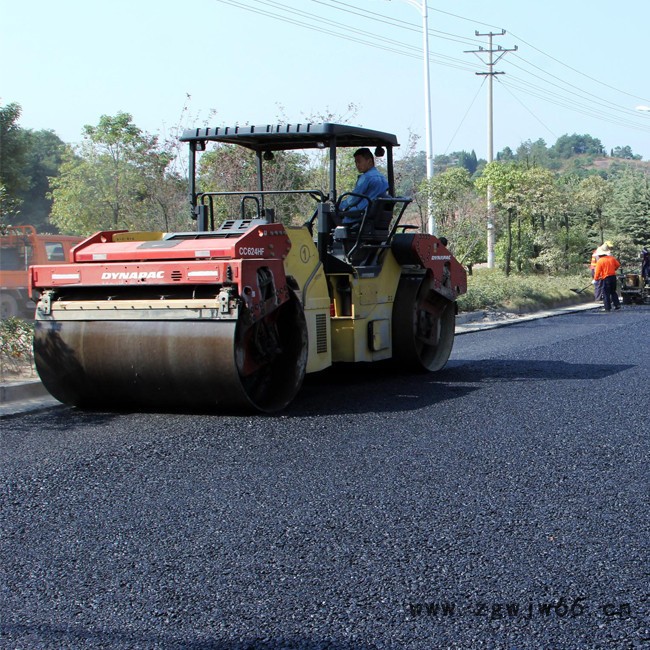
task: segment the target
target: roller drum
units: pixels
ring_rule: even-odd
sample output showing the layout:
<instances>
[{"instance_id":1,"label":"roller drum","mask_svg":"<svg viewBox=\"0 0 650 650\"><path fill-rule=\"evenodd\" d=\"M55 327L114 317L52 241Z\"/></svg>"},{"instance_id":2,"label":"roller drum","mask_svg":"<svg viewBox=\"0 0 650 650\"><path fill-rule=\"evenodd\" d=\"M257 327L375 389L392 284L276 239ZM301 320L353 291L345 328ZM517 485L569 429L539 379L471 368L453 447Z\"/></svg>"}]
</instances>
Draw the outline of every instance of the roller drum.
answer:
<instances>
[{"instance_id":1,"label":"roller drum","mask_svg":"<svg viewBox=\"0 0 650 650\"><path fill-rule=\"evenodd\" d=\"M128 408L273 412L284 408L294 397L300 388L305 373L307 354L307 332L303 311L297 300L293 298L266 317L251 325L243 312L237 320L135 320L131 321L85 320L37 320L35 326L34 349L37 370L47 390L60 401L75 406L116 410Z\"/></svg>"},{"instance_id":2,"label":"roller drum","mask_svg":"<svg viewBox=\"0 0 650 650\"><path fill-rule=\"evenodd\" d=\"M443 368L449 359L452 350L455 333L455 304L436 292L432 285L432 278L428 275L422 276L418 275L414 276L405 275L400 279L393 308L393 353L396 364L410 371L437 371Z\"/></svg>"}]
</instances>

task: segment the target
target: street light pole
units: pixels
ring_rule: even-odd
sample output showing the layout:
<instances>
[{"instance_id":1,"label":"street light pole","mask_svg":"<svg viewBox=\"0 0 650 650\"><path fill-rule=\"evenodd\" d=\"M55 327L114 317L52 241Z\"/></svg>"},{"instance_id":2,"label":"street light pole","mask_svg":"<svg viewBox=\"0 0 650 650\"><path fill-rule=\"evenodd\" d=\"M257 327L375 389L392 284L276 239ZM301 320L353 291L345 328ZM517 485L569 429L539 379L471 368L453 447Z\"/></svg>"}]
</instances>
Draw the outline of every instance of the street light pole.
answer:
<instances>
[{"instance_id":1,"label":"street light pole","mask_svg":"<svg viewBox=\"0 0 650 650\"><path fill-rule=\"evenodd\" d=\"M426 161L426 166L427 180L431 181L433 174L433 155L430 92L429 52L428 29L428 17L427 4L426 0L422 0L423 42L423 54L425 106ZM429 197L427 206L428 218L428 230L429 234L436 235L436 226L433 208L433 201Z\"/></svg>"},{"instance_id":2,"label":"street light pole","mask_svg":"<svg viewBox=\"0 0 650 650\"><path fill-rule=\"evenodd\" d=\"M403 0L413 6L421 12L422 18L423 40L424 93L425 103L425 126L426 148L426 168L427 180L430 181L433 176L433 155L430 98L429 48L428 31L428 17L427 4L426 0L419 2L416 0ZM432 201L429 197L427 206L428 230L429 234L436 234L436 226Z\"/></svg>"}]
</instances>

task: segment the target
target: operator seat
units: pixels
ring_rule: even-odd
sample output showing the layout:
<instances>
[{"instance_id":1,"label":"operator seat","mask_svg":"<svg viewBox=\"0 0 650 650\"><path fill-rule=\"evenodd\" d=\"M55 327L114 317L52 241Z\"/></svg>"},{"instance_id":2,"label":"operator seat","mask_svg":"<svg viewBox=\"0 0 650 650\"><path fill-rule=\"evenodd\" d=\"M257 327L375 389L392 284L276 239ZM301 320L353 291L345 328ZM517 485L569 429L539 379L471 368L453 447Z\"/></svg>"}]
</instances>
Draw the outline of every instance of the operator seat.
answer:
<instances>
[{"instance_id":1,"label":"operator seat","mask_svg":"<svg viewBox=\"0 0 650 650\"><path fill-rule=\"evenodd\" d=\"M389 196L374 199L369 207L364 219L362 219L360 237L362 241L373 243L381 243L385 242L389 235L391 222L393 218L394 203Z\"/></svg>"},{"instance_id":2,"label":"operator seat","mask_svg":"<svg viewBox=\"0 0 650 650\"><path fill-rule=\"evenodd\" d=\"M376 259L376 255L380 249L384 247L390 235L393 216L394 202L393 197L387 196L371 200L359 224L339 226L334 229L333 236L333 252L341 254L354 266L358 266L371 263Z\"/></svg>"}]
</instances>

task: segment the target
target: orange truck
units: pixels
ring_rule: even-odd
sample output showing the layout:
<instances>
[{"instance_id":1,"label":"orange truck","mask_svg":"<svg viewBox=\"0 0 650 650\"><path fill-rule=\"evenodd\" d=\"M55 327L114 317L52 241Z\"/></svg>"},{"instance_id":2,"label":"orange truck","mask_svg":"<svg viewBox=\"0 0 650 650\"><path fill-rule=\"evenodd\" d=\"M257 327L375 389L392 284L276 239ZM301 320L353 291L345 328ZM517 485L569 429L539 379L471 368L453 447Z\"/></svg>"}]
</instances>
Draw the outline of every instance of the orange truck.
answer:
<instances>
[{"instance_id":1,"label":"orange truck","mask_svg":"<svg viewBox=\"0 0 650 650\"><path fill-rule=\"evenodd\" d=\"M30 300L29 291L28 270L30 265L65 263L71 261L71 249L83 239L79 237L62 235L39 234L31 224L21 226L0 226L0 319L18 316L34 317L35 304Z\"/></svg>"}]
</instances>

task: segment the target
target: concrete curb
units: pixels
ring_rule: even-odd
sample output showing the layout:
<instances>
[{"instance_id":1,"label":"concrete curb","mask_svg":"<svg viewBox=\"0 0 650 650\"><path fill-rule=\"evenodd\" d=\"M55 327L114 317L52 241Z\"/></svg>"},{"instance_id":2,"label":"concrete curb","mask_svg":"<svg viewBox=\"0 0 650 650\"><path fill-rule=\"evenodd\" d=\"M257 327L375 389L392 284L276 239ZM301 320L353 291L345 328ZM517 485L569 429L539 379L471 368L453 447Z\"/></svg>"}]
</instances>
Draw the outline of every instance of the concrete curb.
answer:
<instances>
[{"instance_id":1,"label":"concrete curb","mask_svg":"<svg viewBox=\"0 0 650 650\"><path fill-rule=\"evenodd\" d=\"M15 401L32 399L47 396L48 392L39 379L20 382L13 382L4 384L0 384L0 403Z\"/></svg>"},{"instance_id":2,"label":"concrete curb","mask_svg":"<svg viewBox=\"0 0 650 650\"><path fill-rule=\"evenodd\" d=\"M3 403L0 403L0 420L27 413L47 410L59 407L64 407L64 405L53 397L48 396L20 400Z\"/></svg>"},{"instance_id":3,"label":"concrete curb","mask_svg":"<svg viewBox=\"0 0 650 650\"><path fill-rule=\"evenodd\" d=\"M488 312L485 310L478 310L480 311L467 312L463 312L459 313L456 317L456 325L467 324L465 323L481 320L488 317Z\"/></svg>"},{"instance_id":4,"label":"concrete curb","mask_svg":"<svg viewBox=\"0 0 650 650\"><path fill-rule=\"evenodd\" d=\"M63 405L48 393L39 379L29 381L15 382L0 385L0 419L18 415L29 412L39 411Z\"/></svg>"},{"instance_id":5,"label":"concrete curb","mask_svg":"<svg viewBox=\"0 0 650 650\"><path fill-rule=\"evenodd\" d=\"M591 311L603 307L601 302L588 302L524 314L516 314L504 312L491 313L486 311L471 312L457 315L455 335L459 335L490 329L494 329L528 321L548 318L581 311Z\"/></svg>"}]
</instances>

